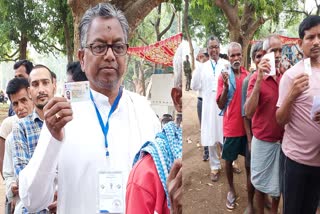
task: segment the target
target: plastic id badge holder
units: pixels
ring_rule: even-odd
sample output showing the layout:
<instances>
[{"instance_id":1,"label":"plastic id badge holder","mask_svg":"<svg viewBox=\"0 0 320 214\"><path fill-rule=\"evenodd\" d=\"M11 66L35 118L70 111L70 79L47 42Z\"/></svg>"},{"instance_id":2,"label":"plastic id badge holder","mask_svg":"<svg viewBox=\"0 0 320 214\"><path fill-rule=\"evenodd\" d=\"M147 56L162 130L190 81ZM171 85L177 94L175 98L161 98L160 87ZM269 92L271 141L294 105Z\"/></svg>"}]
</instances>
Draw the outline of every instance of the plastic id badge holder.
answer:
<instances>
[{"instance_id":1,"label":"plastic id badge holder","mask_svg":"<svg viewBox=\"0 0 320 214\"><path fill-rule=\"evenodd\" d=\"M99 214L106 213L124 213L124 207L125 205L124 198L123 173L120 171L99 171L98 174L98 212Z\"/></svg>"}]
</instances>

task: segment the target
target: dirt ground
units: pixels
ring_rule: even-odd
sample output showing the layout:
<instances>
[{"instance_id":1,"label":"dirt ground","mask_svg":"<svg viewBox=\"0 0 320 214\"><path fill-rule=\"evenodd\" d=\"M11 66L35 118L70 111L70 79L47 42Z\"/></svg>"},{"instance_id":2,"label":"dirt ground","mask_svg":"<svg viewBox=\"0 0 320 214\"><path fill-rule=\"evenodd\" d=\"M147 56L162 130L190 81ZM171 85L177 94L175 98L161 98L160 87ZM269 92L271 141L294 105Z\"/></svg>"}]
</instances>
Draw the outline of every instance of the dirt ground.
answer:
<instances>
[{"instance_id":1,"label":"dirt ground","mask_svg":"<svg viewBox=\"0 0 320 214\"><path fill-rule=\"evenodd\" d=\"M240 174L234 174L234 182L238 197L236 210L230 211L226 209L226 197L228 189L228 185L225 170L224 163L222 160L222 169L220 178L218 182L212 182L209 177L210 171L209 163L202 161L202 155L203 149L197 145L200 141L200 128L196 110L197 100L197 93L193 91L183 91L183 191L183 214L190 214L196 213L207 214L212 214L217 213L221 214L226 213L244 213L247 204L246 187L246 178L243 157L239 158L240 167L242 171ZM191 143L186 140L191 138Z\"/></svg>"},{"instance_id":2,"label":"dirt ground","mask_svg":"<svg viewBox=\"0 0 320 214\"><path fill-rule=\"evenodd\" d=\"M4 214L5 206L5 185L3 180L1 176L0 181L0 214ZM6 104L2 104L1 102L0 107L0 125L5 117L6 118L8 111L8 105Z\"/></svg>"}]
</instances>

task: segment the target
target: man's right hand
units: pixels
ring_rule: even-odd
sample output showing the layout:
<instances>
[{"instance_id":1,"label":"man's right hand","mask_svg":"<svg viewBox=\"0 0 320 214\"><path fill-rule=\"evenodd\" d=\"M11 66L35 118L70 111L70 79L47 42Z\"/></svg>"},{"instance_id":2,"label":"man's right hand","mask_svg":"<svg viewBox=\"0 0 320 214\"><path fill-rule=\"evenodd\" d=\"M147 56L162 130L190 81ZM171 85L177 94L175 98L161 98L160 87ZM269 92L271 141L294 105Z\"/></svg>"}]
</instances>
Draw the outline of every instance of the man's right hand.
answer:
<instances>
[{"instance_id":1,"label":"man's right hand","mask_svg":"<svg viewBox=\"0 0 320 214\"><path fill-rule=\"evenodd\" d=\"M257 72L257 82L259 82L263 79L264 73L270 73L271 69L270 60L266 58L262 59L258 65Z\"/></svg>"},{"instance_id":2,"label":"man's right hand","mask_svg":"<svg viewBox=\"0 0 320 214\"><path fill-rule=\"evenodd\" d=\"M301 74L294 78L292 87L289 95L293 100L297 98L300 94L309 88L309 76L306 74Z\"/></svg>"},{"instance_id":3,"label":"man's right hand","mask_svg":"<svg viewBox=\"0 0 320 214\"><path fill-rule=\"evenodd\" d=\"M13 182L11 185L11 191L13 194L13 196L15 196L19 194L19 188L16 182Z\"/></svg>"},{"instance_id":4,"label":"man's right hand","mask_svg":"<svg viewBox=\"0 0 320 214\"><path fill-rule=\"evenodd\" d=\"M221 72L222 77L223 81L224 88L227 88L228 90L229 84L229 76L227 72Z\"/></svg>"},{"instance_id":5,"label":"man's right hand","mask_svg":"<svg viewBox=\"0 0 320 214\"><path fill-rule=\"evenodd\" d=\"M54 97L45 105L44 110L44 115L46 124L52 136L56 139L62 142L64 135L63 129L66 124L73 119L73 114L70 102L68 102L66 98L60 97Z\"/></svg>"}]
</instances>

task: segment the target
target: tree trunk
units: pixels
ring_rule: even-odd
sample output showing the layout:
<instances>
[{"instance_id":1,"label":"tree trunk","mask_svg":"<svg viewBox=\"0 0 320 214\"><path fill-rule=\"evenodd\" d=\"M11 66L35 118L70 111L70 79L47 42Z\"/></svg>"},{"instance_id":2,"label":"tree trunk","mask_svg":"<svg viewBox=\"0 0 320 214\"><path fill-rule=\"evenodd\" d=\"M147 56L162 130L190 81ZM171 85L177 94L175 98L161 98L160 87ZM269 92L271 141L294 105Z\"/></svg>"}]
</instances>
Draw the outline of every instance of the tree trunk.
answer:
<instances>
[{"instance_id":1,"label":"tree trunk","mask_svg":"<svg viewBox=\"0 0 320 214\"><path fill-rule=\"evenodd\" d=\"M70 29L67 22L67 19L64 19L63 22L64 31L65 37L66 51L67 55L68 63L73 62L73 53L70 34Z\"/></svg>"},{"instance_id":2,"label":"tree trunk","mask_svg":"<svg viewBox=\"0 0 320 214\"><path fill-rule=\"evenodd\" d=\"M264 24L267 19L260 17L256 17L255 9L250 3L246 2L243 9L243 15L240 17L238 16L239 10L237 3L235 5L231 5L229 1L223 0L215 0L216 6L220 8L223 12L227 18L228 22L228 27L230 39L230 42L237 42L242 45L242 53L243 57L242 61L242 65L247 68L248 64L248 49L250 42L253 38L254 34L260 26Z\"/></svg>"},{"instance_id":3,"label":"tree trunk","mask_svg":"<svg viewBox=\"0 0 320 214\"><path fill-rule=\"evenodd\" d=\"M68 3L71 8L73 16L74 28L74 55L77 56L77 51L80 47L78 28L80 21L84 13L88 8L93 6L101 2L109 2L115 5L123 11L128 21L130 27L129 38L131 38L136 28L141 22L150 12L150 11L161 3L168 0L113 0L109 1L105 0L101 1L102 0L84 0L80 1L76 0L68 0Z\"/></svg>"},{"instance_id":4,"label":"tree trunk","mask_svg":"<svg viewBox=\"0 0 320 214\"><path fill-rule=\"evenodd\" d=\"M184 19L184 23L185 33L189 44L191 59L191 65L193 71L195 68L195 64L194 51L192 43L192 40L189 32L188 19L189 2L189 0L185 0L184 16L183 21Z\"/></svg>"},{"instance_id":5,"label":"tree trunk","mask_svg":"<svg viewBox=\"0 0 320 214\"><path fill-rule=\"evenodd\" d=\"M27 57L27 47L28 39L25 33L26 32L21 32L21 37L19 47L19 59L26 59Z\"/></svg>"}]
</instances>

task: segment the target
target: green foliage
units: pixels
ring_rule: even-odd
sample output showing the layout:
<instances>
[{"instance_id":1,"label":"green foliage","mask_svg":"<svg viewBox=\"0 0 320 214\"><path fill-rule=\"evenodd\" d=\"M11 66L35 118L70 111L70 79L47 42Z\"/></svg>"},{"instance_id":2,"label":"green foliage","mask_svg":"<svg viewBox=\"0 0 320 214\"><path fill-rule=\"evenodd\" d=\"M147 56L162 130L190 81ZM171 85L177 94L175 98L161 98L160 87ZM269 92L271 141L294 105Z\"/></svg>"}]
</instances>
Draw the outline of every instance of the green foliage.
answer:
<instances>
[{"instance_id":1,"label":"green foliage","mask_svg":"<svg viewBox=\"0 0 320 214\"><path fill-rule=\"evenodd\" d=\"M40 53L50 53L48 52L56 53L61 51L60 49L65 50L64 45L65 43L61 16L65 15L68 17L68 21L71 28L71 36L73 36L72 21L71 13L67 6L67 0L49 0L45 1L37 0L2 0L0 3L0 26L1 30L0 35L0 60L2 61L18 59L21 53L18 52L23 37L25 38L29 45L31 45ZM15 56L11 54L16 53Z\"/></svg>"},{"instance_id":2,"label":"green foliage","mask_svg":"<svg viewBox=\"0 0 320 214\"><path fill-rule=\"evenodd\" d=\"M192 37L200 38L202 46L205 46L206 38L210 36L210 35L214 35L218 37L222 43L226 42L228 37L229 33L227 29L227 20L224 15L222 11L218 7L214 6L213 1L210 2L206 0L202 0L200 1L192 1L190 7L188 20L190 31Z\"/></svg>"},{"instance_id":3,"label":"green foliage","mask_svg":"<svg viewBox=\"0 0 320 214\"><path fill-rule=\"evenodd\" d=\"M66 0L47 0L46 2L48 11L47 14L47 20L50 20L50 23L47 34L50 37L54 40L57 40L58 42L62 47L62 51L65 55L66 53L66 36L64 30L64 25L65 23L68 27L72 49L74 48L74 43L73 45L74 37L74 33L73 35L74 30L73 25L73 19L71 10L68 5Z\"/></svg>"},{"instance_id":4,"label":"green foliage","mask_svg":"<svg viewBox=\"0 0 320 214\"><path fill-rule=\"evenodd\" d=\"M295 13L287 13L281 21L279 17L283 12L284 10L289 11L296 10L302 5L298 4L299 0L237 0L238 14L237 14L239 21L243 16L245 5L249 6L254 9L254 13L250 17L254 20L261 18L272 20L267 22L268 29L260 27L255 35L255 38L270 33L272 30L275 31L282 25L282 27L287 27L296 23L299 18ZM215 0L192 0L189 14L190 16L190 31L194 37L200 38L202 40L210 34L218 36L223 43L229 40L228 20L222 10L215 5ZM235 0L225 1L231 4L229 5L235 6Z\"/></svg>"}]
</instances>

